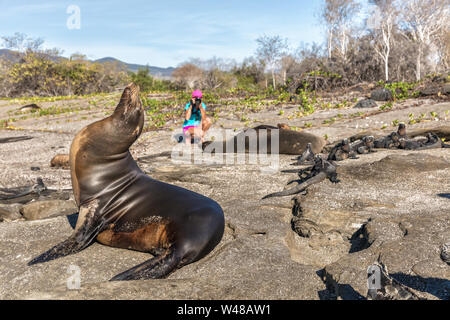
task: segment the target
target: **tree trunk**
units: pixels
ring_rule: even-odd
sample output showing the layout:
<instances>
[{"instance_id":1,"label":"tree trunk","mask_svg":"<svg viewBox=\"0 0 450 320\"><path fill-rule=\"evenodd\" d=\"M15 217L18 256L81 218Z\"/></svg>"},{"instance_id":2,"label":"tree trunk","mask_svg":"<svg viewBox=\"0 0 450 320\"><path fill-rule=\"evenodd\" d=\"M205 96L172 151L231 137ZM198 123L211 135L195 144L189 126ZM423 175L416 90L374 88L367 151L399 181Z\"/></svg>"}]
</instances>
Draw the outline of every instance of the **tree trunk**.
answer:
<instances>
[{"instance_id":1,"label":"tree trunk","mask_svg":"<svg viewBox=\"0 0 450 320\"><path fill-rule=\"evenodd\" d=\"M329 31L328 40L328 59L331 59L332 43L332 39L333 35L332 31Z\"/></svg>"},{"instance_id":2,"label":"tree trunk","mask_svg":"<svg viewBox=\"0 0 450 320\"><path fill-rule=\"evenodd\" d=\"M389 74L388 63L388 59L386 59L385 62L385 81L387 82L389 79Z\"/></svg>"},{"instance_id":3,"label":"tree trunk","mask_svg":"<svg viewBox=\"0 0 450 320\"><path fill-rule=\"evenodd\" d=\"M275 71L276 70L272 69L273 86L273 89L276 90L276 84L275 75Z\"/></svg>"},{"instance_id":4,"label":"tree trunk","mask_svg":"<svg viewBox=\"0 0 450 320\"><path fill-rule=\"evenodd\" d=\"M421 63L422 53L422 49L421 45L419 45L417 57L416 64L416 80L419 81L421 80Z\"/></svg>"}]
</instances>

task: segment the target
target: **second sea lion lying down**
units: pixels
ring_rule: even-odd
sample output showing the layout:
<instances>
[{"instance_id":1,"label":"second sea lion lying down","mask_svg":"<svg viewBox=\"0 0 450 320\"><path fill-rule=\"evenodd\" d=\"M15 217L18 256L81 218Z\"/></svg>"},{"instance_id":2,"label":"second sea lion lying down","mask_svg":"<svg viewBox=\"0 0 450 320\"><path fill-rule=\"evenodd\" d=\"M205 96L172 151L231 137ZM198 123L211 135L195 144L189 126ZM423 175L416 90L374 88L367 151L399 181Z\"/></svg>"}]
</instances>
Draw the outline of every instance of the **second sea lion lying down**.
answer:
<instances>
[{"instance_id":1,"label":"second sea lion lying down","mask_svg":"<svg viewBox=\"0 0 450 320\"><path fill-rule=\"evenodd\" d=\"M228 141L208 141L202 144L203 151L210 150L210 151L219 150L224 153L229 152L236 152L241 151L240 147L242 147L242 151L251 152L253 146L257 152L259 152L260 142L260 131L264 129L267 134L267 153L271 153L272 147L272 143L278 143L279 148L278 149L279 154L300 155L304 152L309 142L311 145L311 150L315 153L319 153L327 142L321 137L302 131L291 130L286 124L279 124L278 127L267 125L261 125L251 129L247 129L239 133ZM272 132L273 130L277 130L277 141L273 141L272 136L276 136ZM232 146L228 152L227 146Z\"/></svg>"}]
</instances>

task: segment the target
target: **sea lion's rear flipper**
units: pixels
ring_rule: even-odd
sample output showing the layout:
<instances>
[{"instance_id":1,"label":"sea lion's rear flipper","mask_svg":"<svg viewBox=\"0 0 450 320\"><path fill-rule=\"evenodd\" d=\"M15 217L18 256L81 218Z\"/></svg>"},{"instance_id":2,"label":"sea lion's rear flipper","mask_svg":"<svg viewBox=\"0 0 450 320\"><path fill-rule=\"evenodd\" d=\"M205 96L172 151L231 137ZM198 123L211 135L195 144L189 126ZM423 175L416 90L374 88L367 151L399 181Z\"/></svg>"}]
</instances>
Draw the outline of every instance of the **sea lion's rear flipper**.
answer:
<instances>
[{"instance_id":1,"label":"sea lion's rear flipper","mask_svg":"<svg viewBox=\"0 0 450 320\"><path fill-rule=\"evenodd\" d=\"M136 280L155 279L164 278L180 266L181 259L180 255L176 254L176 250L170 249L163 254L146 261L143 263L132 268L113 277L110 281Z\"/></svg>"},{"instance_id":2,"label":"sea lion's rear flipper","mask_svg":"<svg viewBox=\"0 0 450 320\"><path fill-rule=\"evenodd\" d=\"M72 254L76 253L87 247L98 234L104 226L104 222L95 218L95 212L98 206L98 202L95 200L85 205L80 207L79 215L75 231L68 239L60 243L49 250L31 260L28 264L30 266L38 263L42 263Z\"/></svg>"},{"instance_id":3,"label":"sea lion's rear flipper","mask_svg":"<svg viewBox=\"0 0 450 320\"><path fill-rule=\"evenodd\" d=\"M55 246L49 250L31 260L28 264L30 266L36 264L45 262L59 258L65 256L78 252L85 248L88 245L84 242L78 242L76 238L73 236L68 239Z\"/></svg>"}]
</instances>

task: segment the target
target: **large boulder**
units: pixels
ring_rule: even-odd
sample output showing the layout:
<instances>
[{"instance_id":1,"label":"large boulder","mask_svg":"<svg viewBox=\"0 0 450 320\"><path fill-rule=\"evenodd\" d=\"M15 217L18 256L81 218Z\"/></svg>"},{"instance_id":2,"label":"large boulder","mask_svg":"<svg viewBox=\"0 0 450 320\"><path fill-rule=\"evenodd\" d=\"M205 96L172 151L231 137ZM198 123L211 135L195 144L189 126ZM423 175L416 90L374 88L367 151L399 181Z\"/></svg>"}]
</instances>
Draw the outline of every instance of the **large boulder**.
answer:
<instances>
[{"instance_id":1,"label":"large boulder","mask_svg":"<svg viewBox=\"0 0 450 320\"><path fill-rule=\"evenodd\" d=\"M1 205L0 208L0 222L5 221L11 221L18 220L22 218L22 216L19 211L22 205L18 204L12 204L10 205Z\"/></svg>"},{"instance_id":2,"label":"large boulder","mask_svg":"<svg viewBox=\"0 0 450 320\"><path fill-rule=\"evenodd\" d=\"M378 106L376 102L372 99L362 99L364 100L360 100L354 107L355 108L371 108L376 107Z\"/></svg>"},{"instance_id":3,"label":"large boulder","mask_svg":"<svg viewBox=\"0 0 450 320\"><path fill-rule=\"evenodd\" d=\"M371 92L371 96L369 97L373 100L378 101L391 101L393 100L393 96L392 92L388 89L384 88L380 89L378 89Z\"/></svg>"}]
</instances>

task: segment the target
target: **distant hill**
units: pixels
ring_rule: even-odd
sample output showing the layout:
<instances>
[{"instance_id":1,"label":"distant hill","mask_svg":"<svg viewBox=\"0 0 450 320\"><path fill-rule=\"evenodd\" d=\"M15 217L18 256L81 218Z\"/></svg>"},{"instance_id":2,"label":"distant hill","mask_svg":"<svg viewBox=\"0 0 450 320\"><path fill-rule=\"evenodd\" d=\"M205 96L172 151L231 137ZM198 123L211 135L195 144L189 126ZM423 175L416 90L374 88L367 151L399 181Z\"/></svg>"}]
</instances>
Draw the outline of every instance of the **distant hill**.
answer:
<instances>
[{"instance_id":1,"label":"distant hill","mask_svg":"<svg viewBox=\"0 0 450 320\"><path fill-rule=\"evenodd\" d=\"M18 57L15 53L14 51L7 49L0 49L0 58L6 58L8 60L18 61Z\"/></svg>"},{"instance_id":2,"label":"distant hill","mask_svg":"<svg viewBox=\"0 0 450 320\"><path fill-rule=\"evenodd\" d=\"M111 57L106 57L104 58L98 59L93 62L97 62L99 63L112 62L116 62L120 64L124 64L128 70L132 72L136 72L140 69L144 69L144 68L148 67L144 65L134 64L130 64ZM166 68L162 68L154 66L149 66L150 74L157 77L170 77L175 68L171 67Z\"/></svg>"},{"instance_id":3,"label":"distant hill","mask_svg":"<svg viewBox=\"0 0 450 320\"><path fill-rule=\"evenodd\" d=\"M116 62L125 65L126 69L132 72L136 72L140 69L146 68L148 66L136 64L131 64L124 62L112 57L106 57L99 59L93 61L100 63L112 62ZM149 66L150 74L153 76L160 78L169 78L175 68L171 67L166 68L162 68L154 66ZM0 58L5 58L9 60L17 61L18 57L13 50L5 49L0 49Z\"/></svg>"}]
</instances>

